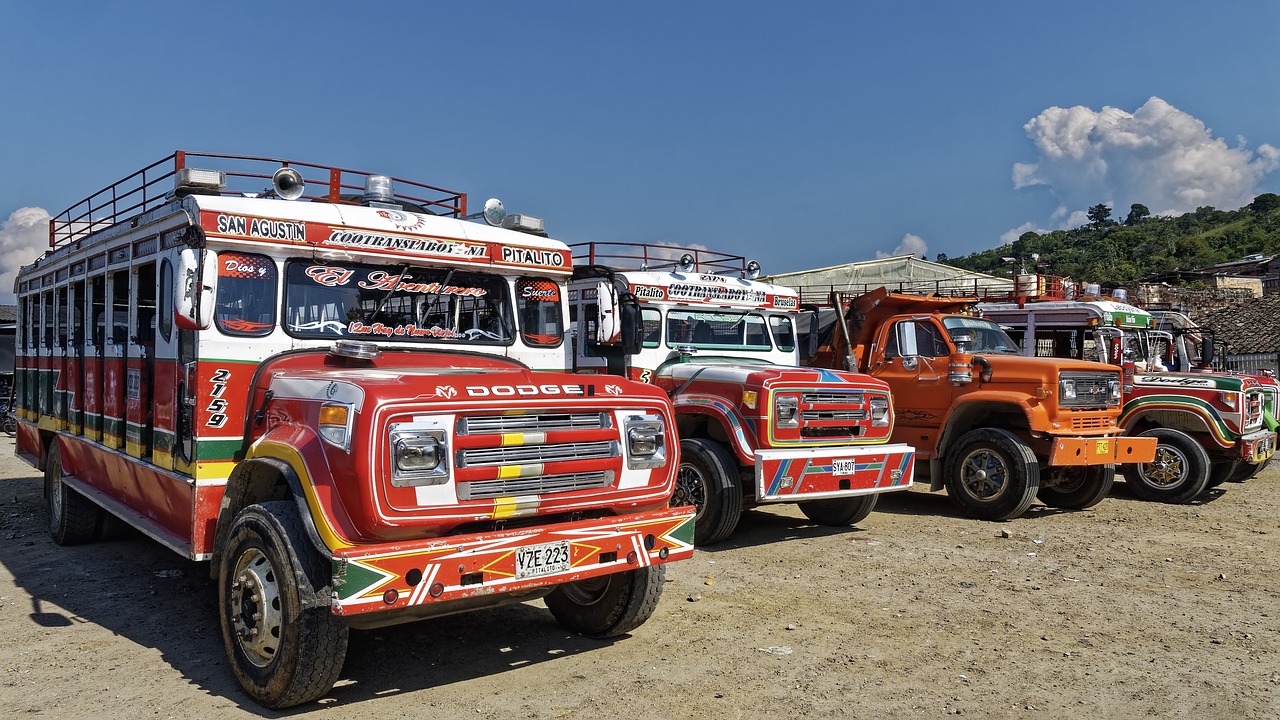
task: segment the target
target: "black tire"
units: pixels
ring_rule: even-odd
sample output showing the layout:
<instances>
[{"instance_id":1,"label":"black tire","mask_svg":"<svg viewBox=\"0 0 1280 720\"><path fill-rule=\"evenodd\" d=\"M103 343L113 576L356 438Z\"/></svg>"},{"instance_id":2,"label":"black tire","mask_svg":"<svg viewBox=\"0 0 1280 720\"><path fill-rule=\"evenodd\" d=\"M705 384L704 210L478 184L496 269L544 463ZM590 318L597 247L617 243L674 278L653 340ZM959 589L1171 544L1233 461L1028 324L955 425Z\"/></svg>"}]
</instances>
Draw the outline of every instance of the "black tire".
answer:
<instances>
[{"instance_id":1,"label":"black tire","mask_svg":"<svg viewBox=\"0 0 1280 720\"><path fill-rule=\"evenodd\" d=\"M1210 459L1210 469L1206 488L1216 487L1228 481L1235 476L1240 469L1243 463L1238 460L1216 460Z\"/></svg>"},{"instance_id":2,"label":"black tire","mask_svg":"<svg viewBox=\"0 0 1280 720\"><path fill-rule=\"evenodd\" d=\"M59 444L54 439L48 451L44 477L46 502L48 513L50 535L56 544L65 546L85 543L95 539L103 513L102 509L77 491L67 486L62 479Z\"/></svg>"},{"instance_id":3,"label":"black tire","mask_svg":"<svg viewBox=\"0 0 1280 720\"><path fill-rule=\"evenodd\" d=\"M798 503L799 508L806 517L818 524L830 526L846 526L854 524L866 518L873 511L879 495L872 494L842 498L836 498L806 501Z\"/></svg>"},{"instance_id":4,"label":"black tire","mask_svg":"<svg viewBox=\"0 0 1280 720\"><path fill-rule=\"evenodd\" d=\"M1265 461L1257 464L1241 463L1237 464L1233 472L1227 479L1228 482L1244 482L1254 477L1269 465L1271 459L1269 458Z\"/></svg>"},{"instance_id":5,"label":"black tire","mask_svg":"<svg viewBox=\"0 0 1280 720\"><path fill-rule=\"evenodd\" d=\"M223 641L235 677L247 694L267 708L277 709L312 701L324 695L338 679L347 649L349 627L331 612L329 604L331 566L310 546L296 507L291 501L274 501L246 507L237 515L230 528L219 571L218 590Z\"/></svg>"},{"instance_id":6,"label":"black tire","mask_svg":"<svg viewBox=\"0 0 1280 720\"><path fill-rule=\"evenodd\" d=\"M1037 496L1040 501L1051 507L1076 510L1089 508L1097 504L1109 494L1114 483L1115 473L1115 466L1111 464L1057 470L1060 481L1052 486L1043 486L1038 491Z\"/></svg>"},{"instance_id":7,"label":"black tire","mask_svg":"<svg viewBox=\"0 0 1280 720\"><path fill-rule=\"evenodd\" d=\"M1137 437L1156 437L1158 442L1155 460L1150 463L1122 465L1122 471L1126 484L1134 495L1144 500L1176 504L1188 503L1204 491L1210 481L1211 464L1207 453L1199 442L1185 432L1171 428L1154 428L1140 433Z\"/></svg>"},{"instance_id":8,"label":"black tire","mask_svg":"<svg viewBox=\"0 0 1280 720\"><path fill-rule=\"evenodd\" d=\"M591 638L610 638L629 632L643 624L654 612L665 585L665 565L656 565L600 576L558 586L543 600L559 624L572 631Z\"/></svg>"},{"instance_id":9,"label":"black tire","mask_svg":"<svg viewBox=\"0 0 1280 720\"><path fill-rule=\"evenodd\" d=\"M681 440L681 462L671 506L691 505L695 506L695 545L709 545L727 538L737 526L742 510L742 490L738 483L738 468L734 458L724 447L710 440L699 438Z\"/></svg>"},{"instance_id":10,"label":"black tire","mask_svg":"<svg viewBox=\"0 0 1280 720\"><path fill-rule=\"evenodd\" d=\"M1005 520L1020 516L1029 508L1036 496L1040 481L1039 465L1033 452L1019 437L1003 429L982 428L961 436L947 454L945 461L945 484L952 502L969 516L986 520Z\"/></svg>"}]
</instances>

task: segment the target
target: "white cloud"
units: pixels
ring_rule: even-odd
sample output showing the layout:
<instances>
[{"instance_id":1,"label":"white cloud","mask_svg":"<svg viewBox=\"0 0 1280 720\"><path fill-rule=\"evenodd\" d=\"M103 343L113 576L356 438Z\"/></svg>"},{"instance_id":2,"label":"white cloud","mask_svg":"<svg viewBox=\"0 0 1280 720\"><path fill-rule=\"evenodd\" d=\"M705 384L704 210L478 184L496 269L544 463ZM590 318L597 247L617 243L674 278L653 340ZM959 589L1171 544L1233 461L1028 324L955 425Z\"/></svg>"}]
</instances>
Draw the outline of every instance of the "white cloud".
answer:
<instances>
[{"instance_id":1,"label":"white cloud","mask_svg":"<svg viewBox=\"0 0 1280 720\"><path fill-rule=\"evenodd\" d=\"M1112 218L1124 218L1131 203L1145 204L1156 215L1180 214L1207 205L1230 211L1248 204L1258 194L1262 179L1280 167L1280 149L1264 144L1251 152L1241 138L1233 148L1221 138L1215 138L1203 122L1154 96L1132 113L1105 105L1100 112L1083 106L1048 108L1023 126L1040 156L1035 163L1016 163L1011 174L1016 189L1045 185L1062 201L1053 219L1067 218L1069 228L1085 222L1085 209L1101 202L1112 206Z\"/></svg>"},{"instance_id":2,"label":"white cloud","mask_svg":"<svg viewBox=\"0 0 1280 720\"><path fill-rule=\"evenodd\" d=\"M33 262L49 249L49 213L42 208L24 207L15 211L0 226L0 304L14 304L13 284L17 271L23 266Z\"/></svg>"},{"instance_id":3,"label":"white cloud","mask_svg":"<svg viewBox=\"0 0 1280 720\"><path fill-rule=\"evenodd\" d=\"M903 237L899 244L890 252L876 251L876 258L883 258L907 254L923 256L927 256L928 251L928 247L925 241L919 236L913 234L907 233Z\"/></svg>"},{"instance_id":4,"label":"white cloud","mask_svg":"<svg viewBox=\"0 0 1280 720\"><path fill-rule=\"evenodd\" d=\"M1026 222L1003 233L1000 238L1002 244L1010 244L1021 237L1025 233L1030 231L1042 234L1048 231L1031 222Z\"/></svg>"}]
</instances>

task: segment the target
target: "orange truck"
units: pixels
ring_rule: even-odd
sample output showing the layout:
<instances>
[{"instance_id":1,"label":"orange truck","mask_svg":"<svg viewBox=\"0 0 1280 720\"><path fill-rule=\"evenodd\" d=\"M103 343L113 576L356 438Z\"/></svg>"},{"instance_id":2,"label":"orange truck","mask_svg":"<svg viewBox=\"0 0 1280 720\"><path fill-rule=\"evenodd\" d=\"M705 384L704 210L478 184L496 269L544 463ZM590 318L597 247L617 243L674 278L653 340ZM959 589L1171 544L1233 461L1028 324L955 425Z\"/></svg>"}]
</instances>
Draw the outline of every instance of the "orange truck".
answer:
<instances>
[{"instance_id":1,"label":"orange truck","mask_svg":"<svg viewBox=\"0 0 1280 720\"><path fill-rule=\"evenodd\" d=\"M881 287L859 294L832 292L833 322L810 361L816 366L864 372L889 384L898 414L891 441L913 445L917 449L916 480L929 482L931 491L946 488L953 503L968 515L986 520L1005 520L1023 515L1036 499L1056 508L1081 509L1095 505L1109 493L1118 463L1150 462L1155 457L1155 438L1123 437L1118 421L1123 393L1120 369L1097 362L1022 356L1018 347L996 323L964 313L978 299L905 294Z\"/></svg>"}]
</instances>

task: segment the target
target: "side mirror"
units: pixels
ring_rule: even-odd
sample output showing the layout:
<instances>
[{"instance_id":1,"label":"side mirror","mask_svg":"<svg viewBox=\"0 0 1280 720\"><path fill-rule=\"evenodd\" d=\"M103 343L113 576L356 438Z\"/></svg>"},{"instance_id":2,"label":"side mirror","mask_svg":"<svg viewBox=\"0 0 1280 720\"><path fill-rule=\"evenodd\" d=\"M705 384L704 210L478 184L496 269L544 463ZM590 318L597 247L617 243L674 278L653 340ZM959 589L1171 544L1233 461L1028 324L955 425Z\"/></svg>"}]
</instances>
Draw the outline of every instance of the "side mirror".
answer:
<instances>
[{"instance_id":1,"label":"side mirror","mask_svg":"<svg viewBox=\"0 0 1280 720\"><path fill-rule=\"evenodd\" d=\"M622 333L622 318L619 311L619 299L611 282L606 279L597 284L597 304L598 320L596 324L596 334L595 341L600 344L612 345L620 342Z\"/></svg>"},{"instance_id":2,"label":"side mirror","mask_svg":"<svg viewBox=\"0 0 1280 720\"><path fill-rule=\"evenodd\" d=\"M808 321L808 331L805 333L804 360L811 359L816 355L819 344L819 318L817 308L810 308L802 311L801 315L807 317Z\"/></svg>"},{"instance_id":3,"label":"side mirror","mask_svg":"<svg viewBox=\"0 0 1280 720\"><path fill-rule=\"evenodd\" d=\"M622 353L626 355L638 354L642 349L643 332L640 303L634 295L628 293L619 299L617 307L620 319L620 337Z\"/></svg>"},{"instance_id":4,"label":"side mirror","mask_svg":"<svg viewBox=\"0 0 1280 720\"><path fill-rule=\"evenodd\" d=\"M214 251L189 248L181 251L177 267L174 309L175 323L181 328L191 330L206 330L212 325L217 278L217 263Z\"/></svg>"},{"instance_id":5,"label":"side mirror","mask_svg":"<svg viewBox=\"0 0 1280 720\"><path fill-rule=\"evenodd\" d=\"M1212 366L1215 353L1214 341L1212 336L1207 335L1202 339L1201 348L1201 361L1203 366L1208 367Z\"/></svg>"},{"instance_id":6,"label":"side mirror","mask_svg":"<svg viewBox=\"0 0 1280 720\"><path fill-rule=\"evenodd\" d=\"M918 349L916 339L916 326L914 322L908 321L904 321L898 323L895 327L896 336L899 353L903 358L913 358L918 356Z\"/></svg>"}]
</instances>

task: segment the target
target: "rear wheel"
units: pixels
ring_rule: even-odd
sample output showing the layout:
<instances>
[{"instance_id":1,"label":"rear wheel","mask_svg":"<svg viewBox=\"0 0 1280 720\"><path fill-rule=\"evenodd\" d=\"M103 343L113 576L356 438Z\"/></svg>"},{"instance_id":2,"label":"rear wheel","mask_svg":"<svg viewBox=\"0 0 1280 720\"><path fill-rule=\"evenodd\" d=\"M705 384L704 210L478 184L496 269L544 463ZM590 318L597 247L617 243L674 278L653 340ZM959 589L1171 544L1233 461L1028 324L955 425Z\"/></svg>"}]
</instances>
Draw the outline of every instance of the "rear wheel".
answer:
<instances>
[{"instance_id":1,"label":"rear wheel","mask_svg":"<svg viewBox=\"0 0 1280 720\"><path fill-rule=\"evenodd\" d=\"M742 491L739 485L737 464L727 450L715 442L700 437L681 440L681 460L675 489L671 502L672 506L694 505L695 509L695 545L707 545L726 539L735 529L742 511Z\"/></svg>"},{"instance_id":2,"label":"rear wheel","mask_svg":"<svg viewBox=\"0 0 1280 720\"><path fill-rule=\"evenodd\" d=\"M1243 482L1252 478L1261 472L1270 463L1270 459L1263 462L1255 464L1241 463L1237 465L1232 473L1226 480L1230 482Z\"/></svg>"},{"instance_id":3,"label":"rear wheel","mask_svg":"<svg viewBox=\"0 0 1280 720\"><path fill-rule=\"evenodd\" d=\"M92 540L97 532L103 512L100 507L64 483L58 442L54 439L48 451L44 478L50 535L57 545L71 545L84 543Z\"/></svg>"},{"instance_id":4,"label":"rear wheel","mask_svg":"<svg viewBox=\"0 0 1280 720\"><path fill-rule=\"evenodd\" d=\"M945 484L952 502L969 516L987 520L1005 520L1022 515L1034 501L1039 485L1039 466L1033 452L1019 437L1003 429L984 428L972 431L960 437L947 455L945 463Z\"/></svg>"},{"instance_id":5,"label":"rear wheel","mask_svg":"<svg viewBox=\"0 0 1280 720\"><path fill-rule=\"evenodd\" d=\"M236 516L229 533L220 568L218 586L223 640L235 677L247 694L267 708L281 708L308 702L324 695L338 678L346 652L349 628L331 612L328 599L331 567L308 543L296 506L290 501L275 501L247 507Z\"/></svg>"},{"instance_id":6,"label":"rear wheel","mask_svg":"<svg viewBox=\"0 0 1280 720\"><path fill-rule=\"evenodd\" d=\"M1178 504L1189 502L1202 493L1210 481L1210 460L1204 448L1192 437L1186 433L1172 428L1155 428L1140 433L1137 437L1157 437L1158 443L1155 457L1153 462L1122 465L1122 472L1127 485L1134 495L1144 500Z\"/></svg>"},{"instance_id":7,"label":"rear wheel","mask_svg":"<svg viewBox=\"0 0 1280 720\"><path fill-rule=\"evenodd\" d=\"M560 585L545 597L544 601L552 614L561 625L577 633L594 638L607 638L627 633L643 624L653 613L663 590L665 571L665 565L645 567Z\"/></svg>"},{"instance_id":8,"label":"rear wheel","mask_svg":"<svg viewBox=\"0 0 1280 720\"><path fill-rule=\"evenodd\" d=\"M1058 481L1051 486L1044 486L1039 489L1037 497L1048 506L1063 509L1084 509L1094 506L1108 495L1114 483L1115 465L1107 465L1066 468L1058 471Z\"/></svg>"},{"instance_id":9,"label":"rear wheel","mask_svg":"<svg viewBox=\"0 0 1280 720\"><path fill-rule=\"evenodd\" d=\"M873 494L843 498L837 498L805 501L797 504L803 514L815 523L831 526L846 526L854 524L866 518L875 507L878 495Z\"/></svg>"}]
</instances>

